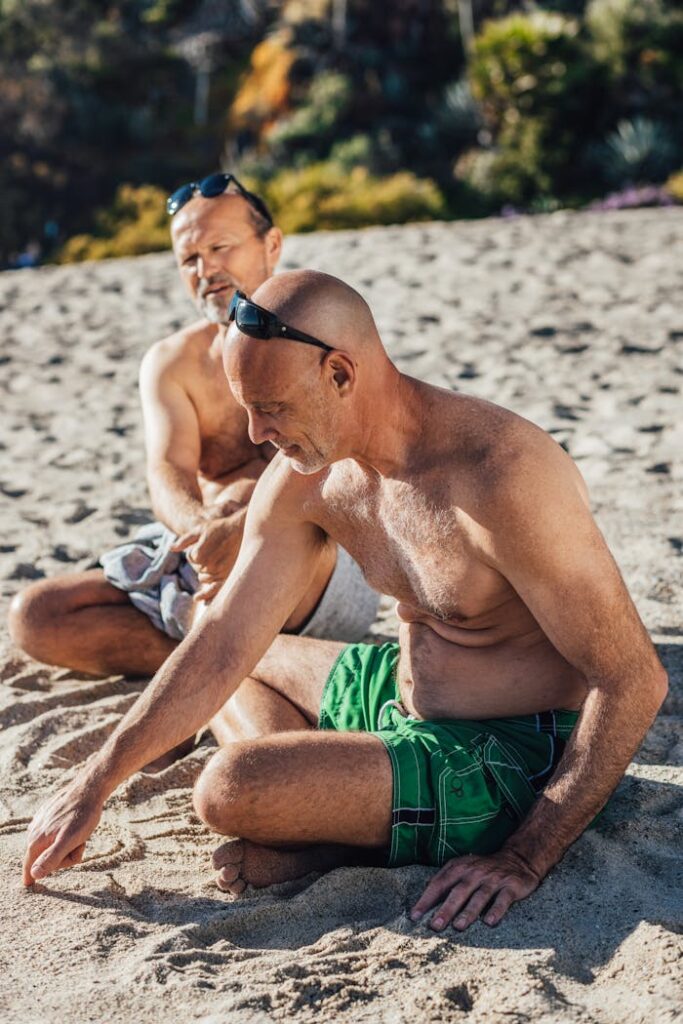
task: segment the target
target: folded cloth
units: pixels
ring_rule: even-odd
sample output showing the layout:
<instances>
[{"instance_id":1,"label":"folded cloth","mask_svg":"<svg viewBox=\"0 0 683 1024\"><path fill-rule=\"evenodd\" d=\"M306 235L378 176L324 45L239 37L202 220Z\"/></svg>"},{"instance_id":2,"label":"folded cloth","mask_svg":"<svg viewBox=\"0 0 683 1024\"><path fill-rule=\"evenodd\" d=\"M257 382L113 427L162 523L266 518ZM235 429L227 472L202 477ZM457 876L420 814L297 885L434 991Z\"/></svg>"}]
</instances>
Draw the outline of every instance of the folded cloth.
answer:
<instances>
[{"instance_id":1,"label":"folded cloth","mask_svg":"<svg viewBox=\"0 0 683 1024\"><path fill-rule=\"evenodd\" d=\"M114 586L127 593L133 605L147 616L158 629L174 639L181 639L188 633L192 620L193 596L198 587L197 574L183 552L171 551L177 536L160 522L153 522L142 527L132 540L103 554L100 560L107 580ZM348 642L359 640L366 635L377 614L379 596L366 582L358 565L344 549L339 546L335 569L315 610L299 632L302 636L342 640Z\"/></svg>"}]
</instances>

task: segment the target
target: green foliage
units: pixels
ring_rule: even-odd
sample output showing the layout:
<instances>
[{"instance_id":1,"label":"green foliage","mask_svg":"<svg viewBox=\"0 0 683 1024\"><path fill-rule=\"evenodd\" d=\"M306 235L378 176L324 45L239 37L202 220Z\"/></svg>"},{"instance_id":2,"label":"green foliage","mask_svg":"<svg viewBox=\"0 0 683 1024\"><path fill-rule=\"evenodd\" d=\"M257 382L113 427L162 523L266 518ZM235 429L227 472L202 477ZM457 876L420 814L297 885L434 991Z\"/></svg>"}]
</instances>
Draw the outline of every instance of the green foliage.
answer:
<instances>
[{"instance_id":1,"label":"green foliage","mask_svg":"<svg viewBox=\"0 0 683 1024\"><path fill-rule=\"evenodd\" d=\"M673 198L678 203L683 204L683 170L680 170L670 176L667 181L665 186L666 190Z\"/></svg>"},{"instance_id":2,"label":"green foliage","mask_svg":"<svg viewBox=\"0 0 683 1024\"><path fill-rule=\"evenodd\" d=\"M352 86L349 77L337 72L327 71L319 74L311 82L306 102L295 110L293 114L278 123L268 135L268 142L276 148L291 149L302 148L326 150L333 141L335 128L348 109L352 94Z\"/></svg>"},{"instance_id":3,"label":"green foliage","mask_svg":"<svg viewBox=\"0 0 683 1024\"><path fill-rule=\"evenodd\" d=\"M423 0L386 6L373 0L284 0L280 3L192 0L0 0L0 266L31 244L49 257L72 235L60 258L69 259L145 251L168 245L162 194L219 166L255 174L286 231L497 212L504 203L539 211L586 200L632 181L658 183L683 160L683 7L679 0L540 0L542 8L517 0L488 0L474 7L477 35L466 70L460 33L458 0ZM202 91L210 65L208 124L203 123Z\"/></svg>"},{"instance_id":4,"label":"green foliage","mask_svg":"<svg viewBox=\"0 0 683 1024\"><path fill-rule=\"evenodd\" d=\"M375 224L392 224L441 218L447 215L446 202L434 182L418 178L410 172L402 172L383 178L375 177L363 166L355 167L350 173L341 165L330 162L322 162L297 170L283 170L262 185L261 190L268 202L278 223L286 233L305 232L320 229L358 228Z\"/></svg>"},{"instance_id":5,"label":"green foliage","mask_svg":"<svg viewBox=\"0 0 683 1024\"><path fill-rule=\"evenodd\" d=\"M0 5L0 197L0 267L30 242L42 245L45 255L75 232L91 230L93 211L110 203L122 180L138 186L150 181L167 188L194 175L198 166L216 167L223 144L222 111L212 106L207 129L193 124L196 72L175 44L204 7L202 0L1 0ZM231 56L232 38L246 38L232 17L226 43L218 33L217 54L223 53L223 66L215 73L212 104L219 100L222 84L244 59ZM226 1L226 26L230 7L238 0Z\"/></svg>"},{"instance_id":6,"label":"green foliage","mask_svg":"<svg viewBox=\"0 0 683 1024\"><path fill-rule=\"evenodd\" d=\"M469 72L472 93L479 102L494 144L493 153L482 160L471 159L457 172L468 182L480 181L490 199L526 205L534 196L561 194L577 184L576 140L590 138L596 132L599 107L594 101L601 77L601 68L593 58L576 21L557 14L537 10L527 15L518 14L487 24L475 41Z\"/></svg>"},{"instance_id":7,"label":"green foliage","mask_svg":"<svg viewBox=\"0 0 683 1024\"><path fill-rule=\"evenodd\" d=\"M134 187L129 185L122 185L118 189L112 206L95 215L95 233L72 236L57 255L57 262L66 263L113 257L132 256L170 248L169 219L165 210L166 192L155 186Z\"/></svg>"},{"instance_id":8,"label":"green foliage","mask_svg":"<svg viewBox=\"0 0 683 1024\"><path fill-rule=\"evenodd\" d=\"M600 153L606 178L614 184L661 181L675 165L677 156L676 147L667 128L662 124L643 117L638 117L632 120L623 120L618 123L616 130L609 135Z\"/></svg>"}]
</instances>

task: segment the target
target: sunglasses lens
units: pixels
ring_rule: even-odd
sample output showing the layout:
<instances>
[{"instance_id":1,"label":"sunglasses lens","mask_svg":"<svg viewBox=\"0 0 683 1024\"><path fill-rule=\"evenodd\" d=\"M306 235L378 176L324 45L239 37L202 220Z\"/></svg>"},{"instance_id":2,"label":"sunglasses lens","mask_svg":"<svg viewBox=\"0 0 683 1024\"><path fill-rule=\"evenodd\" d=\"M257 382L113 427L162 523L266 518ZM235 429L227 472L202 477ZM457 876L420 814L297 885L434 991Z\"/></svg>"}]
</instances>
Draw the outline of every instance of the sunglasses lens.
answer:
<instances>
[{"instance_id":1,"label":"sunglasses lens","mask_svg":"<svg viewBox=\"0 0 683 1024\"><path fill-rule=\"evenodd\" d=\"M199 186L200 191L203 197L208 198L213 198L219 196L225 191L230 180L230 176L222 173L218 173L209 176L202 180Z\"/></svg>"},{"instance_id":2,"label":"sunglasses lens","mask_svg":"<svg viewBox=\"0 0 683 1024\"><path fill-rule=\"evenodd\" d=\"M236 316L236 320L239 330L251 337L265 339L270 337L270 333L266 317L259 309L250 303L242 300L237 307Z\"/></svg>"},{"instance_id":3,"label":"sunglasses lens","mask_svg":"<svg viewBox=\"0 0 683 1024\"><path fill-rule=\"evenodd\" d=\"M192 198L194 191L194 184L186 184L177 189L167 200L167 211L169 215L173 215Z\"/></svg>"}]
</instances>

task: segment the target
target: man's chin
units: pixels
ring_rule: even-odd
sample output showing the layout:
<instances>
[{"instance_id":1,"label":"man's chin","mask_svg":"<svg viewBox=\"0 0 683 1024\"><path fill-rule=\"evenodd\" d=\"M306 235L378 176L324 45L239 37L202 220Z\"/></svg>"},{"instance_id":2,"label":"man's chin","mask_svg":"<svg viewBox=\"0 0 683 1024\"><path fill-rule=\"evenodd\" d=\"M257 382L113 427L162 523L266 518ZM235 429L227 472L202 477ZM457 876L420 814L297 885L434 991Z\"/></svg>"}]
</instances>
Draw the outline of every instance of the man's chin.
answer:
<instances>
[{"instance_id":1,"label":"man's chin","mask_svg":"<svg viewBox=\"0 0 683 1024\"><path fill-rule=\"evenodd\" d=\"M319 457L314 460L309 458L303 458L295 453L289 455L285 450L281 449L282 453L295 471L301 475L312 475L321 471L328 464Z\"/></svg>"},{"instance_id":2,"label":"man's chin","mask_svg":"<svg viewBox=\"0 0 683 1024\"><path fill-rule=\"evenodd\" d=\"M318 473L327 466L327 462L320 456L314 458L302 456L297 444L293 444L288 447L275 445L285 457L294 471L304 476L310 476L314 473Z\"/></svg>"},{"instance_id":3,"label":"man's chin","mask_svg":"<svg viewBox=\"0 0 683 1024\"><path fill-rule=\"evenodd\" d=\"M227 299L221 296L220 300L212 301L208 298L202 299L199 303L199 308L202 315L212 323L226 323L228 318L228 312L232 296L232 292L230 292Z\"/></svg>"}]
</instances>

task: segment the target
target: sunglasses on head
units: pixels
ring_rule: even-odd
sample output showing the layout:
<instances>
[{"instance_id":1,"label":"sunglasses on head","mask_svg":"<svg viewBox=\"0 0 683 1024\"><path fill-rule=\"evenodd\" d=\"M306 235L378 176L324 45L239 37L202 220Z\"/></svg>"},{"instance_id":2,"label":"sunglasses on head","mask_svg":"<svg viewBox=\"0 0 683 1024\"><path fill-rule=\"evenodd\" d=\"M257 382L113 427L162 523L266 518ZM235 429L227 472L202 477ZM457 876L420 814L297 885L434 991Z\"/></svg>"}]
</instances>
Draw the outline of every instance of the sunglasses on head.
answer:
<instances>
[{"instance_id":1,"label":"sunglasses on head","mask_svg":"<svg viewBox=\"0 0 683 1024\"><path fill-rule=\"evenodd\" d=\"M228 313L228 324L234 320L240 332L250 337L264 340L277 337L300 342L316 346L328 352L334 351L333 347L312 336L285 324L273 313L261 307L247 298L243 293L236 291L232 299Z\"/></svg>"},{"instance_id":2,"label":"sunglasses on head","mask_svg":"<svg viewBox=\"0 0 683 1024\"><path fill-rule=\"evenodd\" d=\"M224 194L231 186L272 226L273 222L270 213L265 204L258 196L244 188L235 176L229 173L216 173L206 177L199 182L190 182L176 189L167 199L166 206L168 215L173 216L199 192L205 199L215 198Z\"/></svg>"}]
</instances>

